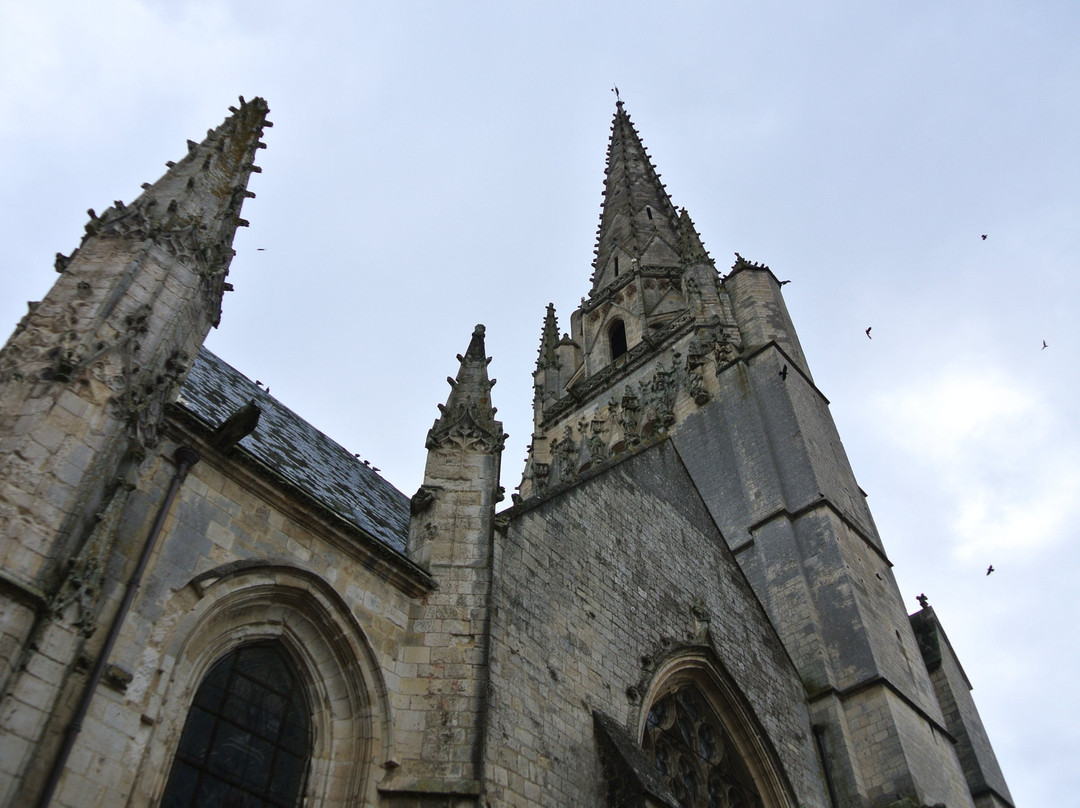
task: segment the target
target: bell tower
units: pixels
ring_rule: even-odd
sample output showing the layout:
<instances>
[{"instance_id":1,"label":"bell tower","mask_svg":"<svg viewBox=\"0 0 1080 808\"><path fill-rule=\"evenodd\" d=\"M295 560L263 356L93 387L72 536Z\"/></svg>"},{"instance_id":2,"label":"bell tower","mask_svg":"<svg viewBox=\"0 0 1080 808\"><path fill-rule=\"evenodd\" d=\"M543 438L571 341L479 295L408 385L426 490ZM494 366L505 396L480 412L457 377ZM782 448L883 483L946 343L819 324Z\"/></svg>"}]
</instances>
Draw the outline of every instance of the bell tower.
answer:
<instances>
[{"instance_id":1,"label":"bell tower","mask_svg":"<svg viewBox=\"0 0 1080 808\"><path fill-rule=\"evenodd\" d=\"M554 306L548 306L534 381L534 432L520 493L524 498L567 482L596 463L639 445L644 438L667 431L687 411L710 400L715 392L705 373L707 361L726 361L736 355L742 342L730 301L719 285L720 278L687 212L674 207L621 101L617 103L608 150L604 196L589 295L570 317L570 330L560 338ZM679 389L689 392L689 402L676 394Z\"/></svg>"},{"instance_id":2,"label":"bell tower","mask_svg":"<svg viewBox=\"0 0 1080 808\"><path fill-rule=\"evenodd\" d=\"M826 754L839 805L885 807L904 794L924 805L974 806L958 757L963 751L949 732L875 524L846 457L823 393L816 387L774 274L769 267L738 255L728 274L720 276L687 212L672 203L621 101L617 102L609 143L604 195L589 294L571 315L569 331L560 338L554 307L547 307L534 383L534 430L517 500L547 496L571 485L590 469L662 440L670 440L796 666Z\"/></svg>"}]
</instances>

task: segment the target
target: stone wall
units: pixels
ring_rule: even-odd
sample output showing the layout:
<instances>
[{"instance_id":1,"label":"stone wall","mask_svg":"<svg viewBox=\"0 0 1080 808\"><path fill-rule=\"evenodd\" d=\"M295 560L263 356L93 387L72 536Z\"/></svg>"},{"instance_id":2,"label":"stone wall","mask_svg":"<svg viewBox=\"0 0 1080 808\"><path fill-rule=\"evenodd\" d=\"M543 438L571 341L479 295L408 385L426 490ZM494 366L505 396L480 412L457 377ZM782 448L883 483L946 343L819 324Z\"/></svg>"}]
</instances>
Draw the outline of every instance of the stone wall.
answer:
<instances>
[{"instance_id":1,"label":"stone wall","mask_svg":"<svg viewBox=\"0 0 1080 808\"><path fill-rule=\"evenodd\" d=\"M640 740L649 693L666 662L683 654L715 655L722 678L740 693L763 769L778 764L786 773L777 805L826 806L826 800L801 684L792 664L697 493L670 441L664 441L550 498L512 508L505 533L497 533L491 633L491 697L486 757L488 797L492 805L560 806L604 804L603 780L593 734L593 709L613 717Z\"/></svg>"},{"instance_id":2,"label":"stone wall","mask_svg":"<svg viewBox=\"0 0 1080 808\"><path fill-rule=\"evenodd\" d=\"M396 735L399 714L408 710L409 689L400 684L418 673L409 627L414 602L433 587L428 575L349 526L317 510L248 464L221 455L189 434L181 436L203 454L180 491L112 655L106 680L98 689L54 800L56 806L120 805L149 806L159 801L194 693L211 664L244 643L274 639L283 645L307 684L313 712L315 746L307 784L308 805L377 805L377 784L401 757L420 756L407 738ZM171 474L171 465L163 460L153 468L147 484L134 493L120 535L128 557L136 555ZM110 597L117 597L125 564L121 559L109 572ZM169 440L163 456L176 445Z\"/></svg>"}]
</instances>

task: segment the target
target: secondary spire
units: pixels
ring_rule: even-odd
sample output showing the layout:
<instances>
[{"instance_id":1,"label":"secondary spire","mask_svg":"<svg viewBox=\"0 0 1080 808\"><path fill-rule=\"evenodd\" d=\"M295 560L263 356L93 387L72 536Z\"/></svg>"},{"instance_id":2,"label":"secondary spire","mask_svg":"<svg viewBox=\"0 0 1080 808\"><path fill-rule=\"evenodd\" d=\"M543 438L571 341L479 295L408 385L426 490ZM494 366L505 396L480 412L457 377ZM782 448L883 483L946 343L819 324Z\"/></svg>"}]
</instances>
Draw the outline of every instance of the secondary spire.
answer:
<instances>
[{"instance_id":1,"label":"secondary spire","mask_svg":"<svg viewBox=\"0 0 1080 808\"><path fill-rule=\"evenodd\" d=\"M464 356L458 355L460 366L455 380L448 377L451 389L446 405L439 405L440 415L429 432L427 440L427 449L434 449L446 443L456 443L489 452L501 451L506 437L502 430L502 423L495 420L496 408L492 407L490 391L496 380L488 378L487 367L491 360L486 355L484 338L485 328L482 324L475 327L469 346Z\"/></svg>"},{"instance_id":2,"label":"secondary spire","mask_svg":"<svg viewBox=\"0 0 1080 808\"><path fill-rule=\"evenodd\" d=\"M254 163L257 150L266 146L260 139L264 127L274 125L266 119L269 109L262 97L246 101L241 96L238 106L229 107L231 115L215 129L209 130L201 144L189 139L186 154L179 162L166 162L168 169L155 183L143 183L143 191L130 205L117 201L99 216L91 209L84 240L96 236L114 236L139 239L150 239L166 243L172 251L186 254L203 267L211 292L219 297L233 253L232 244L236 229L249 223L239 216L244 199L256 196L246 188L250 174L262 172ZM57 271L63 271L75 254L69 257L57 255Z\"/></svg>"}]
</instances>

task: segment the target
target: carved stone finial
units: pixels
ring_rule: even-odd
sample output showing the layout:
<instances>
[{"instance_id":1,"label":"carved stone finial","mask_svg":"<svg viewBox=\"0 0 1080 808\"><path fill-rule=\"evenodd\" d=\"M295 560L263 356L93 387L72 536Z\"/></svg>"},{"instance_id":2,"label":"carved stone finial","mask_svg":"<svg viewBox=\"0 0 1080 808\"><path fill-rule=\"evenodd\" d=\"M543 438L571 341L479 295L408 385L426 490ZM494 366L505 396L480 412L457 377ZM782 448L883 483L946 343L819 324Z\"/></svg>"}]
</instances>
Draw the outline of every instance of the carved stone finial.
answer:
<instances>
[{"instance_id":1,"label":"carved stone finial","mask_svg":"<svg viewBox=\"0 0 1080 808\"><path fill-rule=\"evenodd\" d=\"M557 351L560 340L557 320L554 305L549 302L546 313L542 333L537 369L558 368L559 363Z\"/></svg>"},{"instance_id":2,"label":"carved stone finial","mask_svg":"<svg viewBox=\"0 0 1080 808\"><path fill-rule=\"evenodd\" d=\"M421 486L412 497L410 500L410 514L416 515L428 509L433 503L435 499L435 491L429 487Z\"/></svg>"},{"instance_id":3,"label":"carved stone finial","mask_svg":"<svg viewBox=\"0 0 1080 808\"><path fill-rule=\"evenodd\" d=\"M452 443L485 452L502 451L506 435L502 431L502 423L495 420L495 409L491 403L490 392L494 382L488 378L487 367L490 361L484 346L485 327L479 323L474 329L469 347L463 356L459 356L460 366L456 378L447 380L451 383L451 391L445 405L440 405L440 415L429 432L426 445L430 450Z\"/></svg>"}]
</instances>

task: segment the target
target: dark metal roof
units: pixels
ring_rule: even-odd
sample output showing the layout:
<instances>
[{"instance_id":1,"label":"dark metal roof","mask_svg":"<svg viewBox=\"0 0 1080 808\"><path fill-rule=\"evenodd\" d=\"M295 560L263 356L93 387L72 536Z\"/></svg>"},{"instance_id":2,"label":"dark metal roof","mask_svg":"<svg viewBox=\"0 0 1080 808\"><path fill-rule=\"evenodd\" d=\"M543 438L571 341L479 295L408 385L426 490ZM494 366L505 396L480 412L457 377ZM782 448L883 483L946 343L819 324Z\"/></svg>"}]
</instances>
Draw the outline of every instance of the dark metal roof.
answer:
<instances>
[{"instance_id":1,"label":"dark metal roof","mask_svg":"<svg viewBox=\"0 0 1080 808\"><path fill-rule=\"evenodd\" d=\"M238 409L253 399L262 412L257 429L240 441L239 446L274 472L330 510L398 552L404 553L409 519L409 501L407 497L340 445L326 436L225 362L204 348L198 354L176 402L212 428L216 428Z\"/></svg>"}]
</instances>

